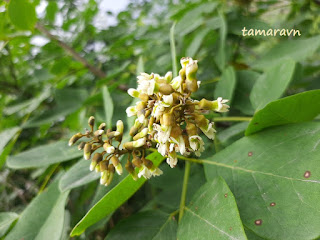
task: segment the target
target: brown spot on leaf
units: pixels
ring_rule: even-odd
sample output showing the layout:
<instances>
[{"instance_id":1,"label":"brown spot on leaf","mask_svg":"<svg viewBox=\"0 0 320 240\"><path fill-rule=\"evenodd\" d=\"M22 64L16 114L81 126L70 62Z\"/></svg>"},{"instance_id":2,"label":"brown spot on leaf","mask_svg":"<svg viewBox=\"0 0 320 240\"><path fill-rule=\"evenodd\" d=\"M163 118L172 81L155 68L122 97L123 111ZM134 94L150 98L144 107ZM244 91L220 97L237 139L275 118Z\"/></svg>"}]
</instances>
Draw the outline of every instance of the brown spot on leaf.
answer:
<instances>
[{"instance_id":1,"label":"brown spot on leaf","mask_svg":"<svg viewBox=\"0 0 320 240\"><path fill-rule=\"evenodd\" d=\"M229 230L232 231L232 227L230 227Z\"/></svg>"},{"instance_id":2,"label":"brown spot on leaf","mask_svg":"<svg viewBox=\"0 0 320 240\"><path fill-rule=\"evenodd\" d=\"M237 163L237 160L234 160L234 163Z\"/></svg>"},{"instance_id":3,"label":"brown spot on leaf","mask_svg":"<svg viewBox=\"0 0 320 240\"><path fill-rule=\"evenodd\" d=\"M276 204L277 203L273 202L271 203L270 204L271 208L272 207L276 205Z\"/></svg>"},{"instance_id":4,"label":"brown spot on leaf","mask_svg":"<svg viewBox=\"0 0 320 240\"><path fill-rule=\"evenodd\" d=\"M254 125L258 125L260 123L256 122L255 121Z\"/></svg>"},{"instance_id":5,"label":"brown spot on leaf","mask_svg":"<svg viewBox=\"0 0 320 240\"><path fill-rule=\"evenodd\" d=\"M256 220L255 221L255 225L259 226L262 225L262 220L260 219Z\"/></svg>"},{"instance_id":6,"label":"brown spot on leaf","mask_svg":"<svg viewBox=\"0 0 320 240\"><path fill-rule=\"evenodd\" d=\"M224 193L224 197L227 198L228 196L227 192L225 195Z\"/></svg>"},{"instance_id":7,"label":"brown spot on leaf","mask_svg":"<svg viewBox=\"0 0 320 240\"><path fill-rule=\"evenodd\" d=\"M174 215L173 217L172 215L172 220L176 220Z\"/></svg>"},{"instance_id":8,"label":"brown spot on leaf","mask_svg":"<svg viewBox=\"0 0 320 240\"><path fill-rule=\"evenodd\" d=\"M254 154L252 152L248 152L248 156L250 157Z\"/></svg>"},{"instance_id":9,"label":"brown spot on leaf","mask_svg":"<svg viewBox=\"0 0 320 240\"><path fill-rule=\"evenodd\" d=\"M195 210L198 210L198 207L196 205Z\"/></svg>"},{"instance_id":10,"label":"brown spot on leaf","mask_svg":"<svg viewBox=\"0 0 320 240\"><path fill-rule=\"evenodd\" d=\"M306 178L309 178L311 176L311 172L310 171L306 171L304 174L305 179Z\"/></svg>"}]
</instances>

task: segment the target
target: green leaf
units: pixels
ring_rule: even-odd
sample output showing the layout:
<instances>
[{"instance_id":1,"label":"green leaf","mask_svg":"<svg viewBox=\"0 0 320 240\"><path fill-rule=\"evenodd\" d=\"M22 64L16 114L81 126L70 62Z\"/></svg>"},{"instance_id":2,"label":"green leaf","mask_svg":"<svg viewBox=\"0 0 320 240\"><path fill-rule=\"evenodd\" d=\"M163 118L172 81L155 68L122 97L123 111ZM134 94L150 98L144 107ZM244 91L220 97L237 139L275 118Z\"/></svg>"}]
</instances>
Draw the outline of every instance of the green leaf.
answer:
<instances>
[{"instance_id":1,"label":"green leaf","mask_svg":"<svg viewBox=\"0 0 320 240\"><path fill-rule=\"evenodd\" d=\"M176 27L176 31L174 31L182 37L198 28L203 23L204 19L201 14L213 12L216 7L217 7L218 3L216 2L210 2L206 3L201 3L200 5L193 8L189 11L187 11L185 15L177 22Z\"/></svg>"},{"instance_id":2,"label":"green leaf","mask_svg":"<svg viewBox=\"0 0 320 240\"><path fill-rule=\"evenodd\" d=\"M7 166L14 169L31 168L36 168L45 166L60 162L67 161L73 159L82 155L81 151L74 147L69 147L67 141L60 141L48 144L37 147L31 149L12 156L9 156L7 160Z\"/></svg>"},{"instance_id":3,"label":"green leaf","mask_svg":"<svg viewBox=\"0 0 320 240\"><path fill-rule=\"evenodd\" d=\"M220 27L219 36L220 40L218 52L215 59L216 59L216 62L221 72L225 68L226 62L226 49L225 44L226 46L227 28L227 23L225 19L225 17L223 13L219 12L220 22Z\"/></svg>"},{"instance_id":4,"label":"green leaf","mask_svg":"<svg viewBox=\"0 0 320 240\"><path fill-rule=\"evenodd\" d=\"M88 94L86 89L74 89L68 88L66 89L62 89L56 90L55 95L56 107L47 111L43 114L28 121L23 127L28 128L37 126L48 123L52 124L52 122L63 119L65 116L78 110L86 99Z\"/></svg>"},{"instance_id":5,"label":"green leaf","mask_svg":"<svg viewBox=\"0 0 320 240\"><path fill-rule=\"evenodd\" d=\"M21 29L24 30L32 30L37 20L36 15L35 6L32 4L27 0L11 0L8 7L8 11L9 17L11 21L16 27Z\"/></svg>"},{"instance_id":6,"label":"green leaf","mask_svg":"<svg viewBox=\"0 0 320 240\"><path fill-rule=\"evenodd\" d=\"M12 127L14 128L10 128L5 130L0 133L0 155L1 155L4 149L4 148L7 144L21 128L19 127Z\"/></svg>"},{"instance_id":7,"label":"green leaf","mask_svg":"<svg viewBox=\"0 0 320 240\"><path fill-rule=\"evenodd\" d=\"M73 236L79 235L82 233L90 226L102 219L115 210L120 206L134 194L146 181L146 179L142 177L135 181L132 179L131 175L128 175L116 186L111 190L97 203L90 209L87 213L77 224L73 229L70 235ZM153 161L154 165L157 166L162 162L164 158L160 154L156 152L156 153L149 154L147 158Z\"/></svg>"},{"instance_id":8,"label":"green leaf","mask_svg":"<svg viewBox=\"0 0 320 240\"><path fill-rule=\"evenodd\" d=\"M129 239L136 240L169 240L176 239L176 233L177 225L176 221L172 219L169 214L162 212L158 210L148 210L150 211L140 212L133 215L128 218L123 220L112 229L105 239L106 240L125 240ZM140 230L143 229L143 231Z\"/></svg>"},{"instance_id":9,"label":"green leaf","mask_svg":"<svg viewBox=\"0 0 320 240\"><path fill-rule=\"evenodd\" d=\"M69 192L60 193L58 186L58 181L54 181L47 190L36 197L32 201L22 213L18 221L12 230L6 238L6 240L15 240L19 239L30 240L37 240L48 239L48 236L52 240L60 240L62 233L64 223L65 205Z\"/></svg>"},{"instance_id":10,"label":"green leaf","mask_svg":"<svg viewBox=\"0 0 320 240\"><path fill-rule=\"evenodd\" d=\"M95 171L90 172L89 168L91 161L87 161L81 158L82 159L79 159L77 163L72 166L62 177L60 180L59 185L60 190L63 191L69 190L86 184L91 182L100 178L100 174L95 172Z\"/></svg>"},{"instance_id":11,"label":"green leaf","mask_svg":"<svg viewBox=\"0 0 320 240\"><path fill-rule=\"evenodd\" d=\"M253 29L265 30L267 32L268 29L270 29L270 25L260 20L253 18L245 17L247 18L238 18L229 22L228 23L229 28L228 30L229 32L240 36L243 37L243 33L242 31L244 28L245 26L246 30ZM259 35L255 36L253 38L259 37ZM251 36L245 36L247 38ZM261 36L261 38L264 37L266 36ZM245 33L248 34L248 32Z\"/></svg>"},{"instance_id":12,"label":"green leaf","mask_svg":"<svg viewBox=\"0 0 320 240\"><path fill-rule=\"evenodd\" d=\"M257 79L259 78L260 74L256 72L252 71L245 70L243 71L238 71L236 76L237 80L237 83L235 91L234 99L233 103L231 107L239 110L243 113L247 115L252 115L254 114L254 110L250 100L250 94L253 87Z\"/></svg>"},{"instance_id":13,"label":"green leaf","mask_svg":"<svg viewBox=\"0 0 320 240\"><path fill-rule=\"evenodd\" d=\"M108 128L112 128L112 122L113 110L114 106L113 105L113 101L109 92L107 86L103 86L102 88L102 92L103 98L104 108L106 120L107 126Z\"/></svg>"},{"instance_id":14,"label":"green leaf","mask_svg":"<svg viewBox=\"0 0 320 240\"><path fill-rule=\"evenodd\" d=\"M258 79L253 87L250 95L250 99L252 104L255 109L260 109L264 107L268 103L281 97L287 88L293 76L295 68L295 62L291 60L287 60L274 67L269 69L262 75Z\"/></svg>"},{"instance_id":15,"label":"green leaf","mask_svg":"<svg viewBox=\"0 0 320 240\"><path fill-rule=\"evenodd\" d=\"M223 176L235 196L243 223L259 236L269 239L293 240L314 239L320 237L320 204L319 200L320 184L320 167L319 163L320 149L320 125L317 121L276 127L241 139L218 153L212 158L205 161L205 171L208 180L214 179L217 175Z\"/></svg>"},{"instance_id":16,"label":"green leaf","mask_svg":"<svg viewBox=\"0 0 320 240\"><path fill-rule=\"evenodd\" d=\"M320 103L320 90L313 90L286 97L270 103L264 108L256 112L247 129L244 135L249 135L262 130L268 127L306 121L309 121L315 118L320 112L320 108L316 103Z\"/></svg>"},{"instance_id":17,"label":"green leaf","mask_svg":"<svg viewBox=\"0 0 320 240\"><path fill-rule=\"evenodd\" d=\"M1 237L6 234L6 233L9 229L12 224L19 216L19 215L13 212L0 212L0 237Z\"/></svg>"},{"instance_id":18,"label":"green leaf","mask_svg":"<svg viewBox=\"0 0 320 240\"><path fill-rule=\"evenodd\" d=\"M221 78L217 84L215 90L214 89L214 94L215 98L221 97L224 99L228 99L230 104L232 101L236 83L236 76L233 67L229 66L223 72Z\"/></svg>"},{"instance_id":19,"label":"green leaf","mask_svg":"<svg viewBox=\"0 0 320 240\"><path fill-rule=\"evenodd\" d=\"M263 69L267 67L275 66L282 63L285 59L292 59L299 62L304 60L308 57L313 55L316 50L320 47L320 36L316 36L314 37L305 39L297 40L291 40L283 41L274 47L270 50L260 59L255 62L252 67L259 69Z\"/></svg>"},{"instance_id":20,"label":"green leaf","mask_svg":"<svg viewBox=\"0 0 320 240\"><path fill-rule=\"evenodd\" d=\"M249 123L247 122L242 122L233 125L230 127L224 130L220 131L217 132L217 138L222 145L226 147L236 140L244 136L244 133Z\"/></svg>"},{"instance_id":21,"label":"green leaf","mask_svg":"<svg viewBox=\"0 0 320 240\"><path fill-rule=\"evenodd\" d=\"M185 208L185 213L182 218L178 228L178 239L204 239L208 240L233 239L247 239L242 225L236 203L233 195L222 177L216 178L212 181L207 183L200 188L194 196L189 206Z\"/></svg>"},{"instance_id":22,"label":"green leaf","mask_svg":"<svg viewBox=\"0 0 320 240\"><path fill-rule=\"evenodd\" d=\"M194 58L196 55L203 41L203 40L210 31L212 29L206 28L205 28L199 32L194 38L188 47L186 51L186 56L188 56Z\"/></svg>"}]
</instances>

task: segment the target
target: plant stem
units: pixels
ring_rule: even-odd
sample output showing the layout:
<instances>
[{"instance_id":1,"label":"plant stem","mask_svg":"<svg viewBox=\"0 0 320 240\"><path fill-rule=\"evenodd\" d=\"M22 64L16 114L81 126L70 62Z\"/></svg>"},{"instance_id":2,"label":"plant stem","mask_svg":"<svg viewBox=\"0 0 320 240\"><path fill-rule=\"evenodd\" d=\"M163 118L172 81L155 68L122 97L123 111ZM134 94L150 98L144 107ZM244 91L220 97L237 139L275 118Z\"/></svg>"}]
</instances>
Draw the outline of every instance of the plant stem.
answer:
<instances>
[{"instance_id":1,"label":"plant stem","mask_svg":"<svg viewBox=\"0 0 320 240\"><path fill-rule=\"evenodd\" d=\"M215 122L231 121L251 121L252 119L252 117L216 117L212 120Z\"/></svg>"},{"instance_id":2,"label":"plant stem","mask_svg":"<svg viewBox=\"0 0 320 240\"><path fill-rule=\"evenodd\" d=\"M50 171L45 178L45 179L40 188L38 194L40 194L45 188L50 179L57 168L58 168L59 164L58 162L56 165L52 166L51 170Z\"/></svg>"},{"instance_id":3,"label":"plant stem","mask_svg":"<svg viewBox=\"0 0 320 240\"><path fill-rule=\"evenodd\" d=\"M170 30L170 41L171 51L172 63L173 73L173 77L176 77L178 73L178 69L176 59L176 51L175 42L174 31L176 22L175 21Z\"/></svg>"},{"instance_id":4,"label":"plant stem","mask_svg":"<svg viewBox=\"0 0 320 240\"><path fill-rule=\"evenodd\" d=\"M179 213L179 222L180 222L183 216L185 205L187 189L188 181L190 173L190 166L191 164L188 160L185 165L185 171L184 175L182 191L180 204Z\"/></svg>"}]
</instances>

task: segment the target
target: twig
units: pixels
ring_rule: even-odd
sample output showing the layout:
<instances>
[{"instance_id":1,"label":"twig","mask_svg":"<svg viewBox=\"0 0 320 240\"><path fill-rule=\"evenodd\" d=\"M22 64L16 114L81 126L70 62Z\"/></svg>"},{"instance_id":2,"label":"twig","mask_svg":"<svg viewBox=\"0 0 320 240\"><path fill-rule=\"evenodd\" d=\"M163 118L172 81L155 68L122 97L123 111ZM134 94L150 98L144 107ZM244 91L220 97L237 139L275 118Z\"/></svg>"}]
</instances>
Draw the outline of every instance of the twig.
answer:
<instances>
[{"instance_id":1,"label":"twig","mask_svg":"<svg viewBox=\"0 0 320 240\"><path fill-rule=\"evenodd\" d=\"M75 50L65 43L58 39L58 37L50 33L42 24L38 23L37 23L35 27L37 29L51 40L55 41L61 47L67 51L73 58L81 63L93 73L96 77L101 78L105 78L106 76L106 74L98 68L97 68L89 63L86 59L79 55Z\"/></svg>"}]
</instances>

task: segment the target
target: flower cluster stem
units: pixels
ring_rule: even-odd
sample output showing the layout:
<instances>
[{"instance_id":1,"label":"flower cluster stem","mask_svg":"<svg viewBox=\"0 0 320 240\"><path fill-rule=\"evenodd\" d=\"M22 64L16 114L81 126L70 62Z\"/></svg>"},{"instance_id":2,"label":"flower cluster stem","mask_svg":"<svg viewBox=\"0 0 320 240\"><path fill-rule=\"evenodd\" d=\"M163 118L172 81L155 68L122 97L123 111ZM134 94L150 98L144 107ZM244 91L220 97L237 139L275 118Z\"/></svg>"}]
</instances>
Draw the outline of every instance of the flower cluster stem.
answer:
<instances>
[{"instance_id":1,"label":"flower cluster stem","mask_svg":"<svg viewBox=\"0 0 320 240\"><path fill-rule=\"evenodd\" d=\"M183 216L184 212L186 198L188 182L189 177L190 173L190 169L191 163L188 161L186 161L185 166L185 171L184 175L182 191L180 204L179 213L179 222L180 222Z\"/></svg>"},{"instance_id":2,"label":"flower cluster stem","mask_svg":"<svg viewBox=\"0 0 320 240\"><path fill-rule=\"evenodd\" d=\"M218 122L231 121L251 121L252 119L252 117L217 117L213 119L214 122Z\"/></svg>"}]
</instances>

